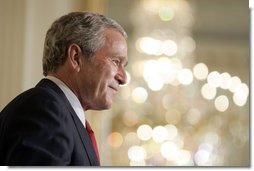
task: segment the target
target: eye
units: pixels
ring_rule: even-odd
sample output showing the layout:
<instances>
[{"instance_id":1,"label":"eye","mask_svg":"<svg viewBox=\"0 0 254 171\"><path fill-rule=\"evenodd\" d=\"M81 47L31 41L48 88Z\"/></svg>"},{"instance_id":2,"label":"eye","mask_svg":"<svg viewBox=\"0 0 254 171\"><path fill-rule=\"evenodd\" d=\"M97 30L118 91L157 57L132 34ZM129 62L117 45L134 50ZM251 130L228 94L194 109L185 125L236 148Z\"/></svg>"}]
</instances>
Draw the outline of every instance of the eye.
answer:
<instances>
[{"instance_id":1,"label":"eye","mask_svg":"<svg viewBox=\"0 0 254 171\"><path fill-rule=\"evenodd\" d=\"M112 62L115 64L113 65L119 66L121 62L120 59L112 59Z\"/></svg>"}]
</instances>

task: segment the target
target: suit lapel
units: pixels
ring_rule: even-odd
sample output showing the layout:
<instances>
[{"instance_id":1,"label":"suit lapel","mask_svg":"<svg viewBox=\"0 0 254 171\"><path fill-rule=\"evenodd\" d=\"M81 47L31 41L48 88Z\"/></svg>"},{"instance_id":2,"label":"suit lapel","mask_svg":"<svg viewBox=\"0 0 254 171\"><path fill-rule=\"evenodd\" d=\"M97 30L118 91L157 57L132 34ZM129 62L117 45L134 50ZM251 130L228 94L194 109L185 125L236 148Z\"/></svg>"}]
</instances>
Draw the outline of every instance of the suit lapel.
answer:
<instances>
[{"instance_id":1,"label":"suit lapel","mask_svg":"<svg viewBox=\"0 0 254 171\"><path fill-rule=\"evenodd\" d=\"M69 111L70 112L79 135L81 139L86 152L89 158L91 165L99 165L99 161L98 160L91 141L87 131L84 127L68 100L62 91L55 83L50 80L46 79L42 79L37 85L36 87L43 87L50 88L55 92L53 93L57 93L58 95L64 102Z\"/></svg>"}]
</instances>

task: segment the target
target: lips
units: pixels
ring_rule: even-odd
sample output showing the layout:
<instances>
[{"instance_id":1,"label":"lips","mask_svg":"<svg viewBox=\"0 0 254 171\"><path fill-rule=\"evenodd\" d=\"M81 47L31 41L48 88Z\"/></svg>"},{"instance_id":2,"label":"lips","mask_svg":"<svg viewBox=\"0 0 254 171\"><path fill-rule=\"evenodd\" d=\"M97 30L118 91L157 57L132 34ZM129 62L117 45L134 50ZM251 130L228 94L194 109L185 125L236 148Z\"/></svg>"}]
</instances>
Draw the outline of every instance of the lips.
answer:
<instances>
[{"instance_id":1,"label":"lips","mask_svg":"<svg viewBox=\"0 0 254 171\"><path fill-rule=\"evenodd\" d=\"M118 90L119 89L115 86L109 86L110 88L117 92Z\"/></svg>"}]
</instances>

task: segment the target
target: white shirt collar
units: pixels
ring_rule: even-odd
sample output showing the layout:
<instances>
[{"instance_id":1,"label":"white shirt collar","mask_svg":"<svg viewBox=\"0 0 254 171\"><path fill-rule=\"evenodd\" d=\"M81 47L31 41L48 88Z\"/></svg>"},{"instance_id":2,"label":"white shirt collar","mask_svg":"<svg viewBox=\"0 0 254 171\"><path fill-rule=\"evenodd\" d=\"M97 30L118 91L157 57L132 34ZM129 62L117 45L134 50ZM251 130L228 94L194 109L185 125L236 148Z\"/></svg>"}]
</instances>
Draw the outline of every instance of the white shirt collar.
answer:
<instances>
[{"instance_id":1,"label":"white shirt collar","mask_svg":"<svg viewBox=\"0 0 254 171\"><path fill-rule=\"evenodd\" d=\"M46 76L46 79L48 79L54 82L64 93L71 105L78 117L84 126L85 127L86 127L85 122L85 114L80 102L77 97L70 89L66 84L59 79L53 76Z\"/></svg>"}]
</instances>

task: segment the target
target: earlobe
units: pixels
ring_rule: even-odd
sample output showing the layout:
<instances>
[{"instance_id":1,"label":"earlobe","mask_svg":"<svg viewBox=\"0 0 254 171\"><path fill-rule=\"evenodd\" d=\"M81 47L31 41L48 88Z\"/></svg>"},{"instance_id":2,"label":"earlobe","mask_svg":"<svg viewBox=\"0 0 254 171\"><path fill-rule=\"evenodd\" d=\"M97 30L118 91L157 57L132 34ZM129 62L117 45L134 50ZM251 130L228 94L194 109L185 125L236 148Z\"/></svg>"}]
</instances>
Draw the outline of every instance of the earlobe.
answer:
<instances>
[{"instance_id":1,"label":"earlobe","mask_svg":"<svg viewBox=\"0 0 254 171\"><path fill-rule=\"evenodd\" d=\"M77 72L79 72L81 67L82 62L81 59L82 55L80 54L82 54L81 47L80 49L79 45L75 44L71 44L68 49L68 58L73 69Z\"/></svg>"}]
</instances>

